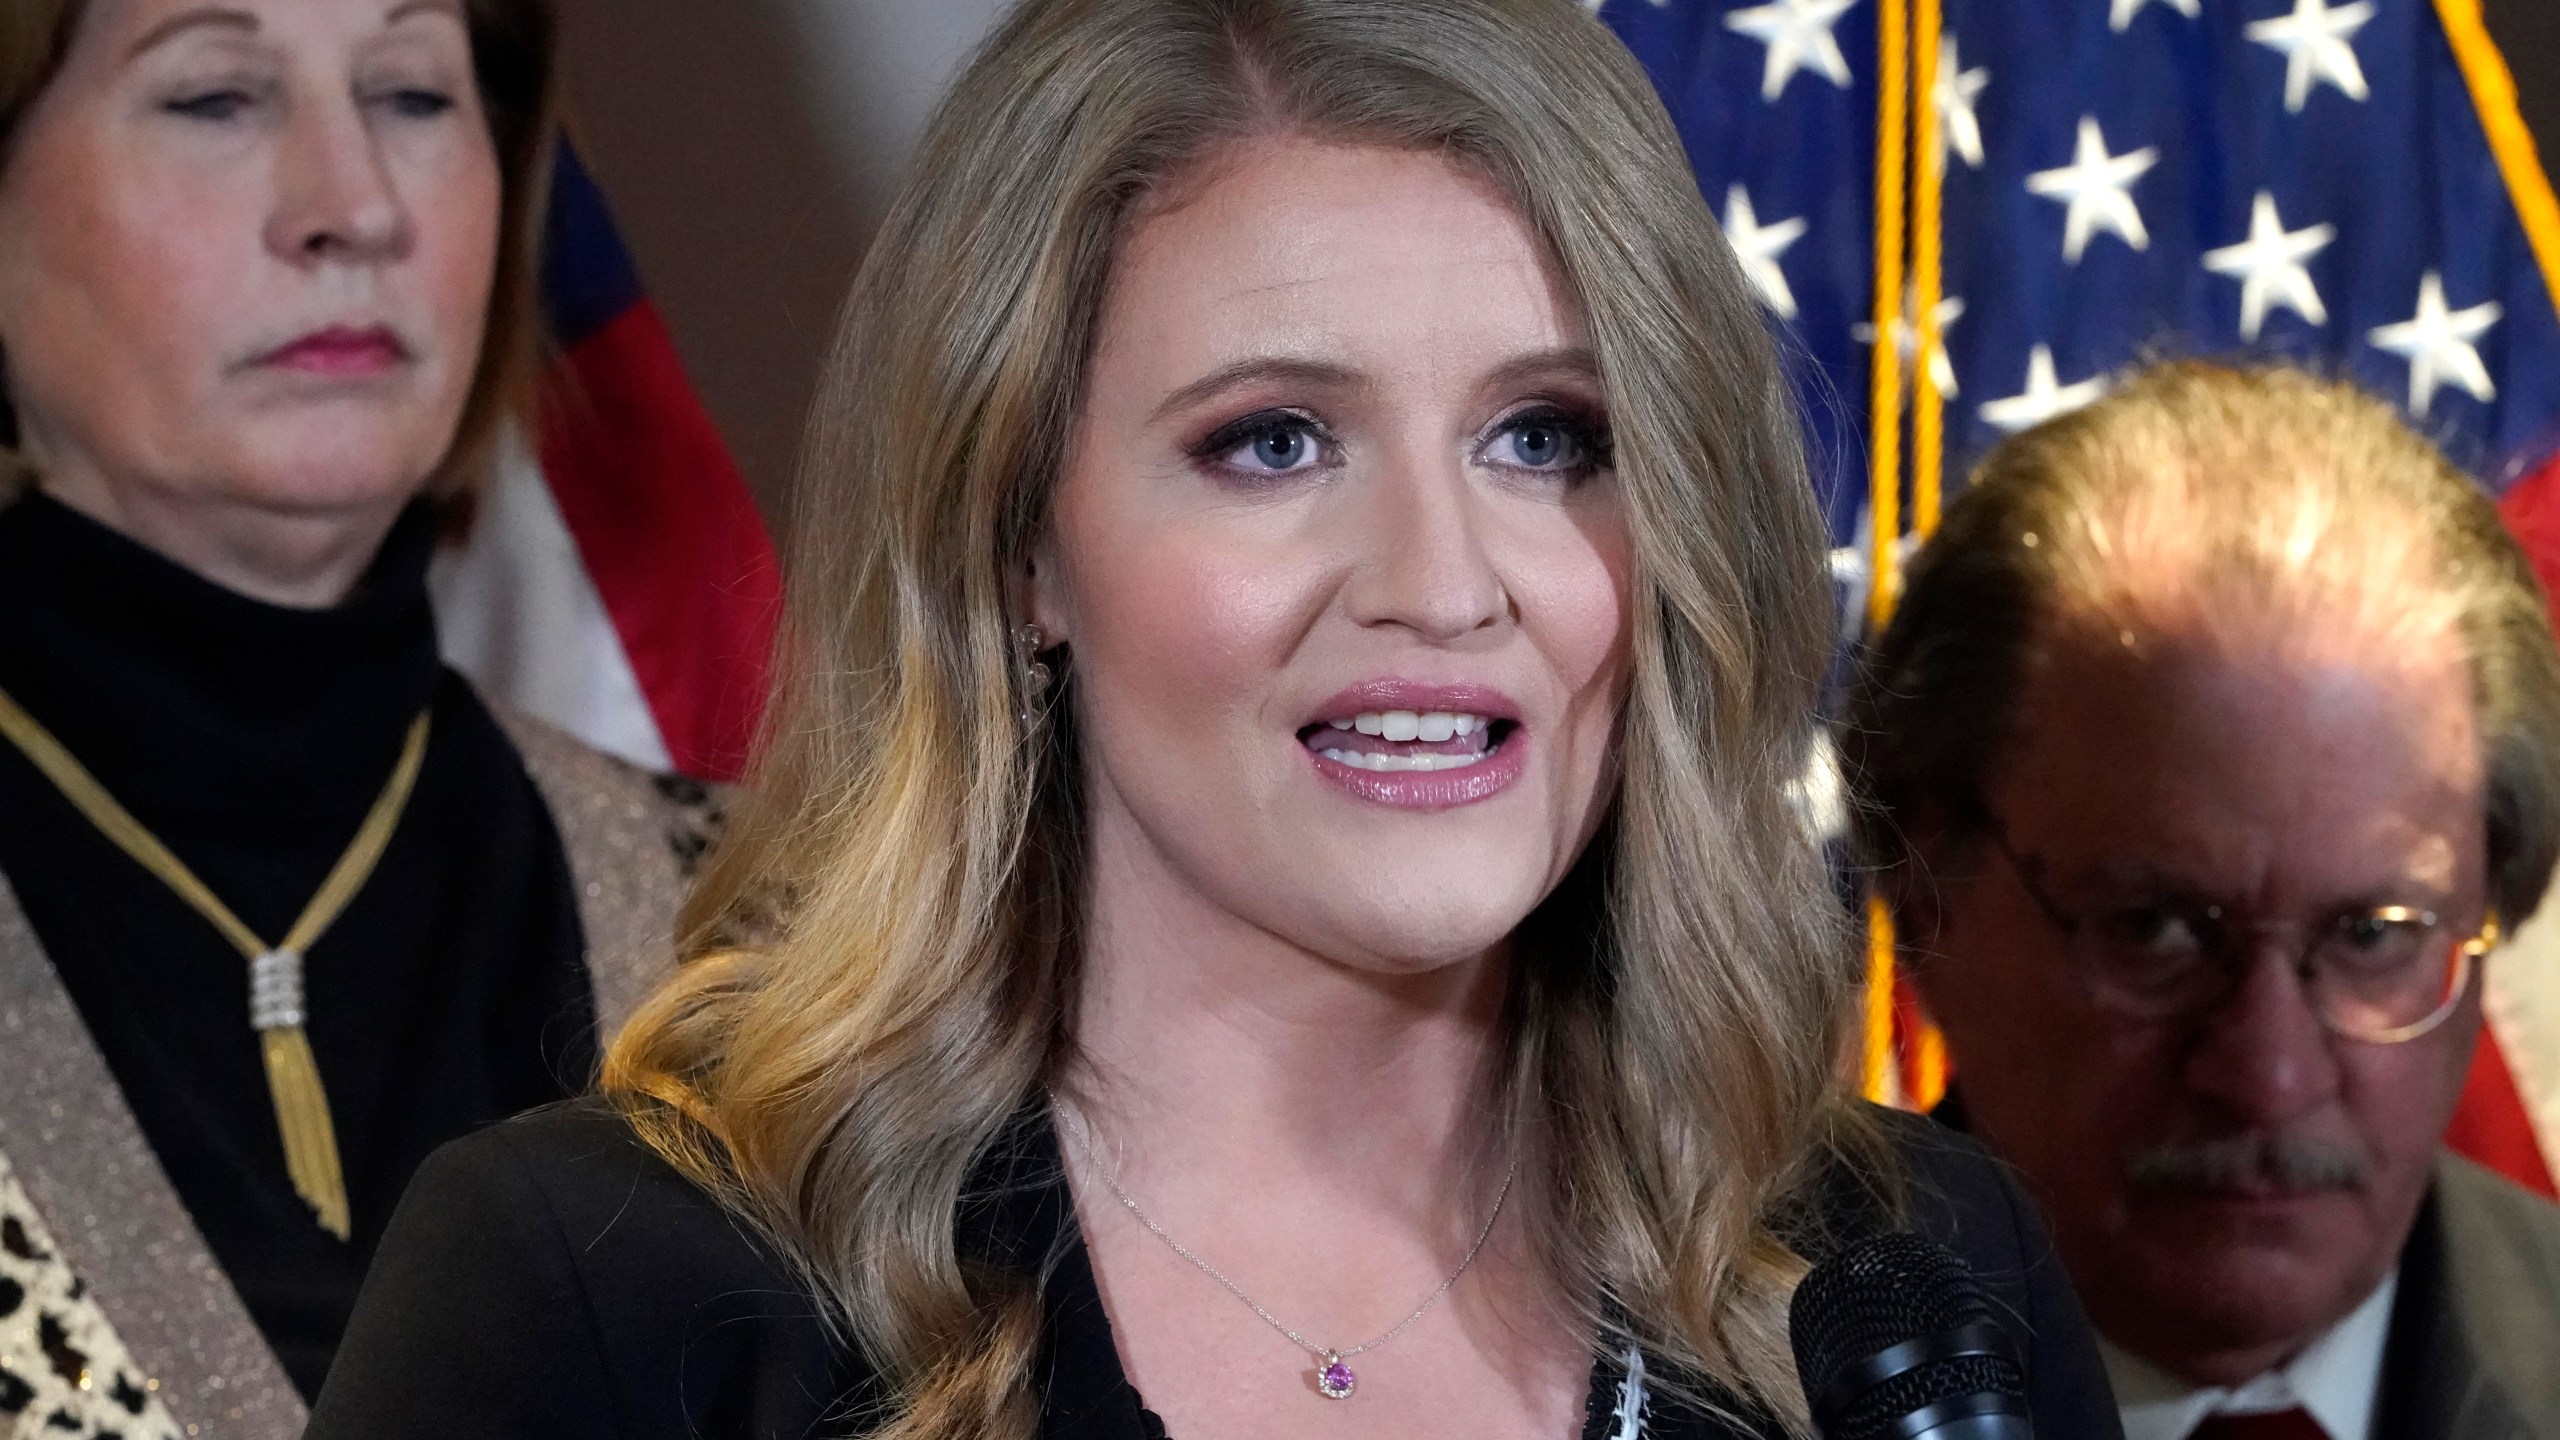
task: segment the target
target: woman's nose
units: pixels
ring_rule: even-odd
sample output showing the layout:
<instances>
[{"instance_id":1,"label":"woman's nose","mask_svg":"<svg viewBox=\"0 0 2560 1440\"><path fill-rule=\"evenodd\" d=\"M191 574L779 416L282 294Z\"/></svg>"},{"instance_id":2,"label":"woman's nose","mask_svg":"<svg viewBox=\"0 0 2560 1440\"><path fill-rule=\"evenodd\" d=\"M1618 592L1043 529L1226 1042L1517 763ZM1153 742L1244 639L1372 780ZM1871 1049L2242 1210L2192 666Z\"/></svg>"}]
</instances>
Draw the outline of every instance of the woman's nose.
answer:
<instances>
[{"instance_id":1,"label":"woman's nose","mask_svg":"<svg viewBox=\"0 0 2560 1440\"><path fill-rule=\"evenodd\" d=\"M332 261L374 264L404 257L413 239L412 228L385 154L361 112L351 103L298 106L281 131L275 161L275 201L268 228L267 245L278 257L297 264Z\"/></svg>"},{"instance_id":2,"label":"woman's nose","mask_svg":"<svg viewBox=\"0 0 2560 1440\"><path fill-rule=\"evenodd\" d=\"M1462 464L1406 457L1374 474L1366 486L1369 503L1362 508L1361 564L1345 595L1354 619L1363 624L1399 626L1433 642L1449 642L1476 630L1498 626L1510 617L1511 598L1487 545L1474 483Z\"/></svg>"}]
</instances>

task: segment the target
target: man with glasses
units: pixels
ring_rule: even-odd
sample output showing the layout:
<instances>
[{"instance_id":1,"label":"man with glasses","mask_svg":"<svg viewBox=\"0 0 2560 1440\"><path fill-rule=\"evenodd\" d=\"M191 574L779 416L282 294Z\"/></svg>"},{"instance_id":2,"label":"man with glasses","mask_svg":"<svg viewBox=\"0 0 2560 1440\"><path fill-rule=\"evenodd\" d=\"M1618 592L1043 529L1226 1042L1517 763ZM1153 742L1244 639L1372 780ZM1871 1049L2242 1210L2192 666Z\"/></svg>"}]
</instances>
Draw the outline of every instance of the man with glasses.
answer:
<instances>
[{"instance_id":1,"label":"man with glasses","mask_svg":"<svg viewBox=\"0 0 2560 1440\"><path fill-rule=\"evenodd\" d=\"M1960 1095L1946 1113L2019 1167L2048 1210L2058 1247L2100 1331L2130 1440L2399 1440L2403 1437L2560 1437L2560 1211L2440 1149L2482 1023L2479 980L2503 933L2536 910L2560 847L2560 663L2531 572L2480 493L2378 400L2297 372L2179 363L2140 374L2094 405L2011 439L1991 455L1925 551L1854 695L1844 740L1863 850L1894 912L1902 957L1947 1036Z\"/></svg>"}]
</instances>

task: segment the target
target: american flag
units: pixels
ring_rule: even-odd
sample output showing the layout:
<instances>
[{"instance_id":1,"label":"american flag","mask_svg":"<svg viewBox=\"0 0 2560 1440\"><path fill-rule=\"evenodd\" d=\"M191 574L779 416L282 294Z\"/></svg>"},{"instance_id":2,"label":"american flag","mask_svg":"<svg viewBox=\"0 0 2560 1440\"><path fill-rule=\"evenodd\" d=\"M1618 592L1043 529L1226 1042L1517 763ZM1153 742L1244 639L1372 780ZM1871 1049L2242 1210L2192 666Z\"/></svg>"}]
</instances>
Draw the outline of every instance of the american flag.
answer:
<instances>
[{"instance_id":1,"label":"american flag","mask_svg":"<svg viewBox=\"0 0 2560 1440\"><path fill-rule=\"evenodd\" d=\"M2005 435L2093 400L2125 366L2164 355L2237 355L2298 360L2389 397L2496 497L2551 583L2560 571L2560 214L2474 0L1586 0L1644 62L1682 133L1705 194L1784 337L1805 399L1849 628L1886 602L1910 517L1928 524L1931 495ZM2547 1193L2560 1144L2560 905L2548 905L2487 968L2490 1030L2455 1127L2456 1144ZM1881 1078L1895 1082L1934 1084L1903 1064ZM1877 398L1893 405L1894 426L1871 425ZM1904 1010L1905 1059L1922 1047Z\"/></svg>"},{"instance_id":2,"label":"american flag","mask_svg":"<svg viewBox=\"0 0 2560 1440\"><path fill-rule=\"evenodd\" d=\"M781 599L775 551L743 476L684 373L671 336L645 292L602 193L573 150L563 145L553 178L538 284L552 357L531 434L510 445L465 548L442 555L431 577L445 656L499 700L648 769L721 782L738 778L760 718Z\"/></svg>"}]
</instances>

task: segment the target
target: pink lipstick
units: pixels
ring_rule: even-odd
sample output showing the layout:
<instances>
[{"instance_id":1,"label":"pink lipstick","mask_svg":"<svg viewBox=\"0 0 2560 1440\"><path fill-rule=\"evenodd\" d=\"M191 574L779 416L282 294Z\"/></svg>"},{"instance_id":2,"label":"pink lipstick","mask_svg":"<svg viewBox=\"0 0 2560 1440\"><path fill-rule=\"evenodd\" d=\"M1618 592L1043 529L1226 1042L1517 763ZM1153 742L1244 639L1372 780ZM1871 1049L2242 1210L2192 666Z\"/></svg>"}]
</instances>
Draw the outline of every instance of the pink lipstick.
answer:
<instances>
[{"instance_id":1,"label":"pink lipstick","mask_svg":"<svg viewBox=\"0 0 2560 1440\"><path fill-rule=\"evenodd\" d=\"M339 378L361 378L382 374L409 361L409 349L389 326L358 327L334 326L307 334L261 357L260 364L324 377Z\"/></svg>"},{"instance_id":2,"label":"pink lipstick","mask_svg":"<svg viewBox=\"0 0 2560 1440\"><path fill-rule=\"evenodd\" d=\"M1525 770L1526 743L1516 704L1498 691L1477 684L1435 685L1383 678L1350 687L1324 703L1297 735L1320 776L1361 799L1406 809L1441 810L1485 799L1509 787Z\"/></svg>"}]
</instances>

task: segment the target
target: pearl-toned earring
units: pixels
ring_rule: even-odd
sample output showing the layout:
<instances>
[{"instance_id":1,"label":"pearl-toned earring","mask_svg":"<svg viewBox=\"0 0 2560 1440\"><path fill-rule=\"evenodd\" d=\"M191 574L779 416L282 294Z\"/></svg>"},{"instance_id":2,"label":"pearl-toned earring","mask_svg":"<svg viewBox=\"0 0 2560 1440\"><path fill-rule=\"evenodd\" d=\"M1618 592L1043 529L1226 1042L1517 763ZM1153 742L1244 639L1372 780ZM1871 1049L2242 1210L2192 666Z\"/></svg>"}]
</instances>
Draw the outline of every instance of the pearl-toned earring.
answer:
<instances>
[{"instance_id":1,"label":"pearl-toned earring","mask_svg":"<svg viewBox=\"0 0 2560 1440\"><path fill-rule=\"evenodd\" d=\"M1017 718L1026 731L1036 728L1045 713L1042 702L1053 679L1052 668L1038 657L1049 646L1046 634L1038 624L1025 624L1016 630L1014 637L1022 699Z\"/></svg>"}]
</instances>

